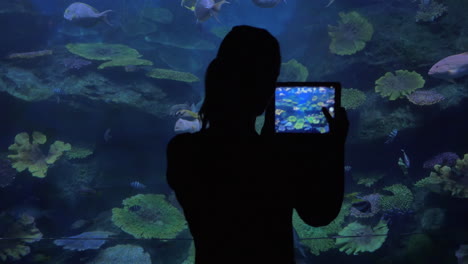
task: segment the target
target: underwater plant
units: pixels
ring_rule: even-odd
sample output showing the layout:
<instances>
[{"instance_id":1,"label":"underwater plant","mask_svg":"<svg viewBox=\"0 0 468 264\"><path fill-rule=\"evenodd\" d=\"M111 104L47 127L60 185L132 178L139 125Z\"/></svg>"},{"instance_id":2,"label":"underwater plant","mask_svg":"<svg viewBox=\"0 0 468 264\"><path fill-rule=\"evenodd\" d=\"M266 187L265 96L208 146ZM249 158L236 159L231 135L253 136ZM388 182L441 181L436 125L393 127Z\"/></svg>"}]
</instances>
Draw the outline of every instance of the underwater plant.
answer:
<instances>
[{"instance_id":1,"label":"underwater plant","mask_svg":"<svg viewBox=\"0 0 468 264\"><path fill-rule=\"evenodd\" d=\"M91 60L113 60L133 58L138 58L142 55L136 50L125 45L119 44L95 43L73 43L71 44L67 44L66 47L68 51L78 56Z\"/></svg>"},{"instance_id":2,"label":"underwater plant","mask_svg":"<svg viewBox=\"0 0 468 264\"><path fill-rule=\"evenodd\" d=\"M336 234L340 231L345 220L345 217L349 215L350 209L350 204L345 202L342 206L340 211L338 215L329 225L320 227L314 227L310 226L303 222L298 214L294 209L293 218L293 225L298 234L300 239L308 238L312 238L312 239L302 240L301 243L307 247L313 255L320 255L321 252L325 252L336 247L332 236ZM319 239L313 239L314 238L321 238Z\"/></svg>"},{"instance_id":3,"label":"underwater plant","mask_svg":"<svg viewBox=\"0 0 468 264\"><path fill-rule=\"evenodd\" d=\"M32 134L32 143L30 141L29 133L23 132L15 136L15 143L9 147L9 150L17 152L17 154L8 155L8 158L13 161L12 167L21 172L28 169L32 176L43 178L46 176L49 165L54 163L62 156L65 151L71 150L71 146L69 143L65 143L61 141L56 141L50 145L48 156L44 155L40 148L40 145L44 144L47 140L46 136L40 132L34 131Z\"/></svg>"},{"instance_id":4,"label":"underwater plant","mask_svg":"<svg viewBox=\"0 0 468 264\"><path fill-rule=\"evenodd\" d=\"M99 252L99 254L91 261L86 264L127 264L131 263L138 264L151 264L151 259L149 254L145 252L142 247L135 245L126 244L122 244L107 248Z\"/></svg>"},{"instance_id":5,"label":"underwater plant","mask_svg":"<svg viewBox=\"0 0 468 264\"><path fill-rule=\"evenodd\" d=\"M387 224L383 219L377 225L373 227L360 224L361 223L355 222L348 224L342 231L338 232L340 236L346 236L344 237L337 237L336 244L341 252L345 252L346 254L351 255L349 254L357 255L361 252L373 252L380 248L387 238L387 234L389 230Z\"/></svg>"},{"instance_id":6,"label":"underwater plant","mask_svg":"<svg viewBox=\"0 0 468 264\"><path fill-rule=\"evenodd\" d=\"M381 206L382 210L387 211L395 210L396 209L404 211L408 211L411 207L414 200L414 196L410 189L406 185L400 184L395 184L390 186L384 187L383 190L387 191L392 193L394 195L381 195Z\"/></svg>"},{"instance_id":7,"label":"underwater plant","mask_svg":"<svg viewBox=\"0 0 468 264\"><path fill-rule=\"evenodd\" d=\"M155 68L150 71L147 74L148 77L159 79L166 79L184 82L190 83L199 81L199 78L194 75L190 73L182 72L166 69Z\"/></svg>"},{"instance_id":8,"label":"underwater plant","mask_svg":"<svg viewBox=\"0 0 468 264\"><path fill-rule=\"evenodd\" d=\"M302 64L296 60L292 59L287 62L281 64L280 76L278 78L279 81L286 82L302 82L306 81L309 74L308 69Z\"/></svg>"},{"instance_id":9,"label":"underwater plant","mask_svg":"<svg viewBox=\"0 0 468 264\"><path fill-rule=\"evenodd\" d=\"M377 80L375 82L375 91L383 97L389 97L389 100L394 100L400 98L402 98L423 87L425 83L425 81L421 75L414 71L411 72L406 70L398 70L394 73L388 72Z\"/></svg>"},{"instance_id":10,"label":"underwater plant","mask_svg":"<svg viewBox=\"0 0 468 264\"><path fill-rule=\"evenodd\" d=\"M435 165L432 171L429 176L420 180L414 184L417 187L428 188L432 191L440 193L440 192L445 191L450 192L452 196L462 198L468 198L468 154L465 154L463 159L457 159L455 166L449 166Z\"/></svg>"},{"instance_id":11,"label":"underwater plant","mask_svg":"<svg viewBox=\"0 0 468 264\"><path fill-rule=\"evenodd\" d=\"M6 213L2 213L0 216L0 236L2 239L0 242L0 260L6 263L7 260L16 261L29 254L30 250L26 243L31 243L39 241L42 237L42 233L35 227L34 217L24 214L19 217L15 217Z\"/></svg>"},{"instance_id":12,"label":"underwater plant","mask_svg":"<svg viewBox=\"0 0 468 264\"><path fill-rule=\"evenodd\" d=\"M354 11L349 13L339 12L340 20L337 26L328 25L328 34L331 38L331 42L329 48L332 53L339 55L351 55L363 49L368 41L370 41L374 32L373 26L362 16Z\"/></svg>"},{"instance_id":13,"label":"underwater plant","mask_svg":"<svg viewBox=\"0 0 468 264\"><path fill-rule=\"evenodd\" d=\"M343 107L348 110L349 109L356 109L360 107L366 100L366 98L367 98L365 93L357 89L349 88L346 88L342 89L342 107Z\"/></svg>"},{"instance_id":14,"label":"underwater plant","mask_svg":"<svg viewBox=\"0 0 468 264\"><path fill-rule=\"evenodd\" d=\"M165 196L158 194L139 194L123 200L124 208L112 208L112 222L117 226L127 233L137 238L154 238L169 239L174 238L183 230L188 226L183 215L178 209L165 200Z\"/></svg>"}]
</instances>

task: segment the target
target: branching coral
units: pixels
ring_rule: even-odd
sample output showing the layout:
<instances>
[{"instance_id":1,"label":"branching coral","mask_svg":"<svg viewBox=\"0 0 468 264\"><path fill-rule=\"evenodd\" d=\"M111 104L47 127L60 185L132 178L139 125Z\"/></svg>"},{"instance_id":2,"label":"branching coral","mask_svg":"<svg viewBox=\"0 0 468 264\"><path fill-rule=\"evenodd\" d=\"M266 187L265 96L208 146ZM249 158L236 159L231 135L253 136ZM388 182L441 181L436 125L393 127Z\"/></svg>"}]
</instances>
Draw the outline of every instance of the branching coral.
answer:
<instances>
[{"instance_id":1,"label":"branching coral","mask_svg":"<svg viewBox=\"0 0 468 264\"><path fill-rule=\"evenodd\" d=\"M415 186L420 187L428 187L433 191L437 192L446 191L450 192L452 196L457 197L464 198L468 198L468 154L465 154L463 159L458 159L453 167L437 165L434 166L434 171L430 173L429 177L424 178L415 183Z\"/></svg>"},{"instance_id":2,"label":"branching coral","mask_svg":"<svg viewBox=\"0 0 468 264\"><path fill-rule=\"evenodd\" d=\"M427 4L423 3L419 4L419 9L416 14L416 19L415 17L416 22L432 22L436 19L441 16L446 12L448 8L444 4L438 3L435 1L429 1L431 2Z\"/></svg>"},{"instance_id":3,"label":"branching coral","mask_svg":"<svg viewBox=\"0 0 468 264\"><path fill-rule=\"evenodd\" d=\"M410 94L414 91L423 87L425 83L425 81L421 75L416 72L412 72L405 70L398 70L394 73L388 72L383 76L376 81L375 91L383 97L389 97L389 100L393 100L404 97Z\"/></svg>"},{"instance_id":4,"label":"branching coral","mask_svg":"<svg viewBox=\"0 0 468 264\"><path fill-rule=\"evenodd\" d=\"M328 33L331 38L331 42L329 48L332 53L340 55L351 55L363 49L367 42L371 40L374 30L372 25L366 19L356 12L345 13L341 12L339 15L341 19L338 23L338 26L334 26L328 25Z\"/></svg>"},{"instance_id":5,"label":"branching coral","mask_svg":"<svg viewBox=\"0 0 468 264\"><path fill-rule=\"evenodd\" d=\"M414 196L410 189L406 186L402 184L396 184L383 188L383 190L391 192L394 195L382 195L381 202L382 210L392 210L397 209L405 211L409 210L414 200Z\"/></svg>"},{"instance_id":6,"label":"branching coral","mask_svg":"<svg viewBox=\"0 0 468 264\"><path fill-rule=\"evenodd\" d=\"M176 208L166 201L164 195L150 194L139 194L124 200L123 201L124 208L112 208L112 222L124 231L132 235L136 238L155 238L168 239L175 238L179 232L186 228L186 222L181 212Z\"/></svg>"},{"instance_id":7,"label":"branching coral","mask_svg":"<svg viewBox=\"0 0 468 264\"><path fill-rule=\"evenodd\" d=\"M148 78L149 77L159 79L166 79L173 80L190 83L199 81L199 78L194 75L190 73L182 72L166 69L165 69L156 68L147 73Z\"/></svg>"},{"instance_id":8,"label":"branching coral","mask_svg":"<svg viewBox=\"0 0 468 264\"><path fill-rule=\"evenodd\" d=\"M380 248L385 241L389 230L386 222L382 220L374 227L363 225L357 222L353 222L346 226L343 230L339 232L339 235L344 237L337 237L336 241L336 245L340 247L339 250L349 255L352 254L357 255L361 252L373 252Z\"/></svg>"},{"instance_id":9,"label":"branching coral","mask_svg":"<svg viewBox=\"0 0 468 264\"><path fill-rule=\"evenodd\" d=\"M29 134L25 132L16 135L14 144L9 147L9 150L18 152L17 154L7 155L13 162L13 166L19 173L27 169L28 169L32 176L43 178L46 176L48 167L61 157L64 152L71 150L71 145L60 141L56 141L50 146L48 156L44 155L39 146L43 144L47 141L46 136L40 132L34 131L32 135L32 142L31 144Z\"/></svg>"},{"instance_id":10,"label":"branching coral","mask_svg":"<svg viewBox=\"0 0 468 264\"><path fill-rule=\"evenodd\" d=\"M66 47L70 52L81 57L91 60L115 60L129 58L137 58L141 57L138 51L129 47L125 45L119 44L93 43L78 43L76 44L67 44Z\"/></svg>"},{"instance_id":11,"label":"branching coral","mask_svg":"<svg viewBox=\"0 0 468 264\"><path fill-rule=\"evenodd\" d=\"M86 264L110 264L108 263L117 264L126 264L130 263L141 264L151 264L151 259L149 254L144 252L143 248L139 246L126 244L124 245L118 245L111 247L107 248L99 253L99 254L96 258Z\"/></svg>"},{"instance_id":12,"label":"branching coral","mask_svg":"<svg viewBox=\"0 0 468 264\"><path fill-rule=\"evenodd\" d=\"M356 109L362 105L365 102L366 98L366 94L363 92L357 89L348 88L348 89L344 88L343 90L342 88L342 106L346 109Z\"/></svg>"},{"instance_id":13,"label":"branching coral","mask_svg":"<svg viewBox=\"0 0 468 264\"><path fill-rule=\"evenodd\" d=\"M302 82L306 81L309 74L308 70L305 66L294 59L292 59L285 63L282 63L281 68L279 79L279 81L288 82Z\"/></svg>"},{"instance_id":14,"label":"branching coral","mask_svg":"<svg viewBox=\"0 0 468 264\"><path fill-rule=\"evenodd\" d=\"M2 213L0 216L0 236L3 239L0 243L0 259L4 262L8 260L15 261L30 253L30 248L24 243L32 243L38 241L42 238L42 234L35 226L34 218L28 215L24 214L18 218Z\"/></svg>"},{"instance_id":15,"label":"branching coral","mask_svg":"<svg viewBox=\"0 0 468 264\"><path fill-rule=\"evenodd\" d=\"M327 251L335 247L335 244L331 236L337 234L341 229L344 222L345 217L349 214L350 204L344 203L336 219L326 226L320 227L312 227L303 222L300 218L296 211L294 211L293 218L293 225L301 239L308 238L321 238L319 239L308 239L300 242L309 248L311 253L315 255L320 255L321 252Z\"/></svg>"}]
</instances>

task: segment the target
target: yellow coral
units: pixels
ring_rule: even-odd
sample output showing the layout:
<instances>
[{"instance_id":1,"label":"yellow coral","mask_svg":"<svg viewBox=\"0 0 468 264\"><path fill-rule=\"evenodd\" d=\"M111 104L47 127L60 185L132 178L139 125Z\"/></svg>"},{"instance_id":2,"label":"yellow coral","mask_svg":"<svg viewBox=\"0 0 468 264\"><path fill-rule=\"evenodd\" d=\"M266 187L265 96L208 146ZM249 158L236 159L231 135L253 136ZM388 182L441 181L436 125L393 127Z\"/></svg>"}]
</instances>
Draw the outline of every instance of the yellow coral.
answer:
<instances>
[{"instance_id":1,"label":"yellow coral","mask_svg":"<svg viewBox=\"0 0 468 264\"><path fill-rule=\"evenodd\" d=\"M15 136L15 143L9 147L9 150L17 152L8 156L13 162L11 166L19 172L21 172L28 169L32 176L43 178L46 176L48 165L52 164L62 156L63 152L71 150L71 145L60 141L55 141L50 147L48 155L44 155L39 146L45 143L47 140L46 136L40 132L34 131L32 135L32 144L28 133L24 132Z\"/></svg>"}]
</instances>

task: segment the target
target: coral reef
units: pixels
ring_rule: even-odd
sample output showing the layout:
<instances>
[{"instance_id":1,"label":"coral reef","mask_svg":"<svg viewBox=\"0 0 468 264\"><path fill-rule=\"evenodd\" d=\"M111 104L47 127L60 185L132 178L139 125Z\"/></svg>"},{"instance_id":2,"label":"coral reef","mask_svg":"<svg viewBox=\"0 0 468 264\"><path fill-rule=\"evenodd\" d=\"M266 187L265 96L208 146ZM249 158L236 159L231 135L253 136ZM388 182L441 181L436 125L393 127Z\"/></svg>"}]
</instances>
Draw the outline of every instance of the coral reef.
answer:
<instances>
[{"instance_id":1,"label":"coral reef","mask_svg":"<svg viewBox=\"0 0 468 264\"><path fill-rule=\"evenodd\" d=\"M70 52L78 56L91 60L114 60L130 58L137 58L141 57L138 51L129 47L125 45L119 44L93 43L77 43L75 44L67 44L66 47Z\"/></svg>"},{"instance_id":2,"label":"coral reef","mask_svg":"<svg viewBox=\"0 0 468 264\"><path fill-rule=\"evenodd\" d=\"M341 210L336 219L332 221L329 225L321 227L312 227L303 222L295 210L293 216L293 225L301 239L308 238L321 238L319 239L308 239L300 242L305 245L309 249L311 253L318 256L321 252L325 252L335 247L335 244L331 236L338 233L342 228L343 223L346 216L349 215L350 207L350 203L343 203Z\"/></svg>"},{"instance_id":3,"label":"coral reef","mask_svg":"<svg viewBox=\"0 0 468 264\"><path fill-rule=\"evenodd\" d=\"M114 235L114 233L105 231L93 231L89 232L85 232L78 235L67 237L70 239L60 239L54 240L54 245L61 246L65 249L76 251L82 251L92 249L98 249L108 240L106 240L109 236Z\"/></svg>"},{"instance_id":4,"label":"coral reef","mask_svg":"<svg viewBox=\"0 0 468 264\"><path fill-rule=\"evenodd\" d=\"M451 152L444 152L439 154L438 154L423 163L423 168L428 169L433 169L435 165L447 166L451 167L455 165L457 160L461 158L455 153Z\"/></svg>"},{"instance_id":5,"label":"coral reef","mask_svg":"<svg viewBox=\"0 0 468 264\"><path fill-rule=\"evenodd\" d=\"M455 84L449 83L447 84L443 84L438 86L433 89L442 95L446 99L439 103L439 106L443 109L449 108L450 107L459 105L464 99L468 98L468 89L466 89L465 85L461 84Z\"/></svg>"},{"instance_id":6,"label":"coral reef","mask_svg":"<svg viewBox=\"0 0 468 264\"><path fill-rule=\"evenodd\" d=\"M121 59L117 59L106 62L98 66L98 69L102 69L110 67L116 67L135 66L152 66L153 64L151 61L143 59L135 58L119 58Z\"/></svg>"},{"instance_id":7,"label":"coral reef","mask_svg":"<svg viewBox=\"0 0 468 264\"><path fill-rule=\"evenodd\" d=\"M71 150L66 152L64 156L65 156L65 158L69 160L78 159L83 159L87 157L88 157L94 153L94 146L89 146L82 144L74 144L72 149Z\"/></svg>"},{"instance_id":8,"label":"coral reef","mask_svg":"<svg viewBox=\"0 0 468 264\"><path fill-rule=\"evenodd\" d=\"M188 255L186 259L181 263L183 264L194 264L195 262L195 247L193 241L190 246L188 251Z\"/></svg>"},{"instance_id":9,"label":"coral reef","mask_svg":"<svg viewBox=\"0 0 468 264\"><path fill-rule=\"evenodd\" d=\"M0 159L0 188L6 187L7 186L11 184L14 180L16 176L17 172L16 170L12 168L12 165L10 161L6 159Z\"/></svg>"},{"instance_id":10,"label":"coral reef","mask_svg":"<svg viewBox=\"0 0 468 264\"><path fill-rule=\"evenodd\" d=\"M279 81L286 82L302 82L306 81L309 74L308 70L305 66L294 59L292 59L285 63L282 63L281 68L280 75L278 78Z\"/></svg>"},{"instance_id":11,"label":"coral reef","mask_svg":"<svg viewBox=\"0 0 468 264\"><path fill-rule=\"evenodd\" d=\"M362 174L360 173L355 173L353 176L353 180L357 182L357 184L367 186L365 187L370 187L374 185L377 182L384 177L384 174L380 173L373 172L373 173Z\"/></svg>"},{"instance_id":12,"label":"coral reef","mask_svg":"<svg viewBox=\"0 0 468 264\"><path fill-rule=\"evenodd\" d=\"M117 264L127 264L131 263L140 264L151 264L151 259L149 254L144 252L143 248L136 245L125 244L121 245L118 245L111 247L105 249L100 252L98 256L91 261L86 264L110 264L108 263Z\"/></svg>"},{"instance_id":13,"label":"coral reef","mask_svg":"<svg viewBox=\"0 0 468 264\"><path fill-rule=\"evenodd\" d=\"M445 97L437 92L433 90L427 90L421 91L423 90L419 90L407 95L408 100L412 103L416 105L432 105L437 103L445 99Z\"/></svg>"},{"instance_id":14,"label":"coral reef","mask_svg":"<svg viewBox=\"0 0 468 264\"><path fill-rule=\"evenodd\" d=\"M356 109L360 107L365 101L367 97L365 93L357 89L349 88L345 88L343 89L342 90L342 106L346 109Z\"/></svg>"},{"instance_id":15,"label":"coral reef","mask_svg":"<svg viewBox=\"0 0 468 264\"><path fill-rule=\"evenodd\" d=\"M8 59L30 59L54 54L52 50L41 50L39 51L28 52L20 53L13 53L7 56Z\"/></svg>"},{"instance_id":16,"label":"coral reef","mask_svg":"<svg viewBox=\"0 0 468 264\"><path fill-rule=\"evenodd\" d=\"M340 236L354 236L352 237L337 237L336 244L341 252L345 252L346 254L351 255L349 254L357 255L361 252L373 252L380 248L385 241L389 230L386 222L382 220L374 227L363 225L357 222L353 222L348 225L341 231L339 233Z\"/></svg>"},{"instance_id":17,"label":"coral reef","mask_svg":"<svg viewBox=\"0 0 468 264\"><path fill-rule=\"evenodd\" d=\"M351 207L350 210L350 214L355 217L362 218L368 218L373 216L380 212L380 203L381 195L377 194L371 194L366 196L358 197L362 200L367 201L371 204L371 210L368 212L362 212L355 208L356 207Z\"/></svg>"},{"instance_id":18,"label":"coral reef","mask_svg":"<svg viewBox=\"0 0 468 264\"><path fill-rule=\"evenodd\" d=\"M154 68L154 69L148 72L147 75L149 77L159 79L166 79L184 82L190 83L199 81L199 78L194 75L190 73L182 72L166 69Z\"/></svg>"},{"instance_id":19,"label":"coral reef","mask_svg":"<svg viewBox=\"0 0 468 264\"><path fill-rule=\"evenodd\" d=\"M173 21L173 16L172 12L168 9L164 8L146 8L141 11L142 18L143 17L151 21L163 24L171 24Z\"/></svg>"},{"instance_id":20,"label":"coral reef","mask_svg":"<svg viewBox=\"0 0 468 264\"><path fill-rule=\"evenodd\" d=\"M468 154L465 154L463 158L456 161L455 165L451 167L450 166L434 165L434 171L430 173L429 177L424 178L415 183L415 187L426 187L435 192L440 192L445 191L450 192L452 196L462 198L468 198Z\"/></svg>"},{"instance_id":21,"label":"coral reef","mask_svg":"<svg viewBox=\"0 0 468 264\"><path fill-rule=\"evenodd\" d=\"M180 232L186 228L186 222L181 212L176 208L167 202L164 195L154 194L139 194L124 200L123 201L124 208L112 208L112 219L113 223L127 233L132 235L136 238L153 238L168 239L175 238ZM130 209L136 207L138 210Z\"/></svg>"},{"instance_id":22,"label":"coral reef","mask_svg":"<svg viewBox=\"0 0 468 264\"><path fill-rule=\"evenodd\" d=\"M353 12L346 13L340 12L339 15L341 19L338 23L338 26L334 26L328 25L328 33L331 38L331 42L329 48L332 53L340 55L351 55L361 50L366 46L366 42L371 40L374 30L372 25L363 17L358 13L353 11Z\"/></svg>"},{"instance_id":23,"label":"coral reef","mask_svg":"<svg viewBox=\"0 0 468 264\"><path fill-rule=\"evenodd\" d=\"M398 70L394 73L388 72L377 80L376 81L375 91L383 97L389 97L389 100L394 100L405 96L424 86L425 81L421 75L414 71L411 72L406 70Z\"/></svg>"},{"instance_id":24,"label":"coral reef","mask_svg":"<svg viewBox=\"0 0 468 264\"><path fill-rule=\"evenodd\" d=\"M382 195L381 200L381 206L382 210L387 211L395 210L396 209L404 211L408 211L410 209L414 199L413 193L411 191L406 185L400 184L396 184L383 188L383 190L391 192L394 195Z\"/></svg>"},{"instance_id":25,"label":"coral reef","mask_svg":"<svg viewBox=\"0 0 468 264\"><path fill-rule=\"evenodd\" d=\"M13 161L13 166L19 173L27 169L28 169L32 176L43 178L46 176L48 167L61 157L64 152L71 150L71 145L60 141L56 141L50 145L48 156L44 155L40 148L40 145L44 144L47 140L45 135L35 130L32 135L32 144L30 141L29 133L23 132L15 136L15 143L9 147L9 150L16 152L18 154L12 154L7 156Z\"/></svg>"},{"instance_id":26,"label":"coral reef","mask_svg":"<svg viewBox=\"0 0 468 264\"><path fill-rule=\"evenodd\" d=\"M415 18L416 22L432 22L443 15L449 9L444 4L440 3L437 2L433 0L426 4L424 3L420 3L419 5L419 9L416 14Z\"/></svg>"},{"instance_id":27,"label":"coral reef","mask_svg":"<svg viewBox=\"0 0 468 264\"><path fill-rule=\"evenodd\" d=\"M2 213L0 216L1 229L0 227L0 236L2 239L0 242L0 260L6 262L7 260L16 261L20 259L24 256L30 253L30 248L25 243L32 243L38 241L42 238L42 233L35 226L34 218L28 215L24 214L17 218L8 214Z\"/></svg>"},{"instance_id":28,"label":"coral reef","mask_svg":"<svg viewBox=\"0 0 468 264\"><path fill-rule=\"evenodd\" d=\"M26 101L37 101L46 99L53 95L53 91L46 86L33 72L23 69L15 67L6 67L0 76L0 91L4 91L8 93L13 96Z\"/></svg>"}]
</instances>

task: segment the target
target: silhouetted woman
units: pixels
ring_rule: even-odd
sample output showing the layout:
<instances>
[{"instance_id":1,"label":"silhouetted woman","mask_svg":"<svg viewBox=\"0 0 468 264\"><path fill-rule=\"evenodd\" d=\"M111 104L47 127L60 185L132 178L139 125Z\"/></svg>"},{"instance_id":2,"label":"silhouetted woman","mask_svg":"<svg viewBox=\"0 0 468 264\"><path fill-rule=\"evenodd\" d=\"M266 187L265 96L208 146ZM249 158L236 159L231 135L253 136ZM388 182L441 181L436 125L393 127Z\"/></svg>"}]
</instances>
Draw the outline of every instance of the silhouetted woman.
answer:
<instances>
[{"instance_id":1,"label":"silhouetted woman","mask_svg":"<svg viewBox=\"0 0 468 264\"><path fill-rule=\"evenodd\" d=\"M306 223L313 226L326 225L334 219L340 210L343 194L344 146L348 125L344 108L337 109L334 120L325 109L324 111L330 124L331 133L319 139L313 136L284 142L273 142L269 134L274 121L267 118L261 136L255 132L255 118L263 113L273 95L281 64L280 49L277 40L265 30L247 26L236 26L224 39L215 58L208 67L205 78L205 100L199 112L203 125L199 133L177 135L170 142L167 149L167 180L182 207L195 243L196 255L196 264L262 263L269 264L276 263L287 264L294 263L294 254L292 224L292 214L294 207Z\"/></svg>"}]
</instances>

